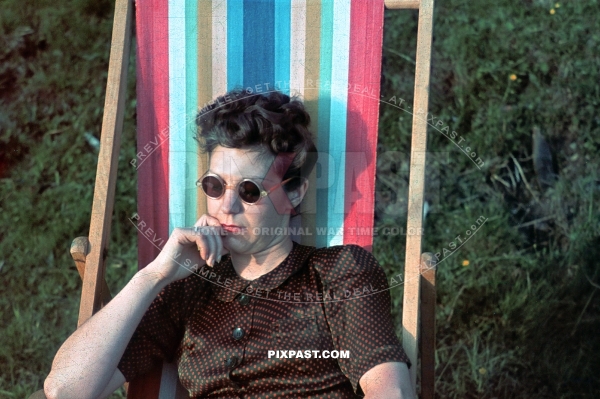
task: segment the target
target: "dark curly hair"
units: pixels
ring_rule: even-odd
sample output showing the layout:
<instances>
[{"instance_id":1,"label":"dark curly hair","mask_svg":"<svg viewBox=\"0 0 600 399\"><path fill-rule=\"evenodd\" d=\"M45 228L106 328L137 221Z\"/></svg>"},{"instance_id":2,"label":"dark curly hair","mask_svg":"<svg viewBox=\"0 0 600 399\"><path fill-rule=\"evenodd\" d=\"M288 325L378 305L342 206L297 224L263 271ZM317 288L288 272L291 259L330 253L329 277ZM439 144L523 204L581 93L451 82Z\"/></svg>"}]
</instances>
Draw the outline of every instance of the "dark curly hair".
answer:
<instances>
[{"instance_id":1,"label":"dark curly hair","mask_svg":"<svg viewBox=\"0 0 600 399\"><path fill-rule=\"evenodd\" d=\"M280 171L283 180L294 177L300 177L289 182L283 187L288 191L296 189L302 182L303 178L307 178L317 161L317 150L308 127L310 123L310 117L301 101L277 91L261 94L249 94L241 89L235 89L220 97L200 110L196 118L198 129L196 138L202 152L210 153L218 146L230 148L240 148L261 145L276 157L280 154L294 156L286 171Z\"/></svg>"}]
</instances>

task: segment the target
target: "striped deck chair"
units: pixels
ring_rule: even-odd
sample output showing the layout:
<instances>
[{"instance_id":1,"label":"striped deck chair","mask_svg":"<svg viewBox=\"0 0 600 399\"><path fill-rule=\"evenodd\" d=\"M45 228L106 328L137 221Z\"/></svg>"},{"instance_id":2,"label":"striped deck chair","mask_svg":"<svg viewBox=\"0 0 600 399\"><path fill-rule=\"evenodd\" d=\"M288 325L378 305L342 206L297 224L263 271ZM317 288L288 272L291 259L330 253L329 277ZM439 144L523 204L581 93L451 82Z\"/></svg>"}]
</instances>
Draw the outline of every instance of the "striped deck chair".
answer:
<instances>
[{"instance_id":1,"label":"striped deck chair","mask_svg":"<svg viewBox=\"0 0 600 399\"><path fill-rule=\"evenodd\" d=\"M358 244L371 251L372 235L363 233L373 228L376 159L384 8L384 0L222 0L150 0L136 3L138 127L137 157L130 163L138 169L138 212L132 219L138 229L139 266L143 267L154 259L174 227L191 226L206 209L206 201L194 183L208 166L206 155L199 154L194 138L196 113L199 108L233 88L241 88L250 93L266 92L276 89L302 98L310 114L320 154L316 172L310 179L310 190L303 203L301 218L296 218L295 240L319 247L343 244ZM120 141L133 5L130 0L117 0L105 110L89 240L82 238L74 240L72 252L83 280L79 326L111 298L104 282L103 252L108 242ZM416 387L419 303L423 303L422 320L430 325L423 327L422 341L426 346L421 355L421 397L433 397L433 308L435 301L433 257L421 254L421 235L408 235L403 318L403 345L412 362L411 379ZM412 137L408 231L421 231L422 221L425 153L433 0L387 0L386 7L419 9L419 24L414 108L423 112L414 116ZM166 363L129 384L128 399L184 398L188 394L178 383L176 366Z\"/></svg>"}]
</instances>

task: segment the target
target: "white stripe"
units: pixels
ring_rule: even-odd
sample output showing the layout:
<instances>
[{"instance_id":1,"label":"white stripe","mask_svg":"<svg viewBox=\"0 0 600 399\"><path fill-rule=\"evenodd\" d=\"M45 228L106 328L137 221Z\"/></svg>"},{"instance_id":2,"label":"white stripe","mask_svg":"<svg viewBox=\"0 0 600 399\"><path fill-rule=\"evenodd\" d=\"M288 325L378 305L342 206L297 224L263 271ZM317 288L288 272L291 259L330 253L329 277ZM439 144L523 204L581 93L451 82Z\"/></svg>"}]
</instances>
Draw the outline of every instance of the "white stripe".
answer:
<instances>
[{"instance_id":1,"label":"white stripe","mask_svg":"<svg viewBox=\"0 0 600 399\"><path fill-rule=\"evenodd\" d=\"M290 44L290 94L304 96L305 71L306 37L306 19L307 7L306 0L292 0L291 7L291 18L290 23L291 27Z\"/></svg>"},{"instance_id":2,"label":"white stripe","mask_svg":"<svg viewBox=\"0 0 600 399\"><path fill-rule=\"evenodd\" d=\"M212 22L212 81L213 99L227 92L227 1L214 1L212 13L213 17Z\"/></svg>"},{"instance_id":3,"label":"white stripe","mask_svg":"<svg viewBox=\"0 0 600 399\"><path fill-rule=\"evenodd\" d=\"M160 386L159 391L158 399L174 399L176 394L178 382L178 373L176 364L172 363L163 362Z\"/></svg>"}]
</instances>

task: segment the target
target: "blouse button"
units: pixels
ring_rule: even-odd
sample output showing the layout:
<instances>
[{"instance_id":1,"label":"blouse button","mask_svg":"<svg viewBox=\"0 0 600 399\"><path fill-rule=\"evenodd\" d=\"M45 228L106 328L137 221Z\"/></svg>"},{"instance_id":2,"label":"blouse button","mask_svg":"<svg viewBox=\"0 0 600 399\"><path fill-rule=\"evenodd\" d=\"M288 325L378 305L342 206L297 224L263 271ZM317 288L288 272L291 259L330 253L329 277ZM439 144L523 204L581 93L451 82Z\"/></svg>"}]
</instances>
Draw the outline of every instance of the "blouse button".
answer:
<instances>
[{"instance_id":1,"label":"blouse button","mask_svg":"<svg viewBox=\"0 0 600 399\"><path fill-rule=\"evenodd\" d=\"M241 305L245 306L249 304L250 302L250 298L248 295L242 294L238 297L238 301Z\"/></svg>"},{"instance_id":2,"label":"blouse button","mask_svg":"<svg viewBox=\"0 0 600 399\"><path fill-rule=\"evenodd\" d=\"M226 362L226 366L230 369L232 369L236 367L239 361L238 357L236 356L232 356L228 358Z\"/></svg>"},{"instance_id":3,"label":"blouse button","mask_svg":"<svg viewBox=\"0 0 600 399\"><path fill-rule=\"evenodd\" d=\"M239 327L233 330L233 337L235 340L239 340L244 337L245 334L243 329Z\"/></svg>"}]
</instances>

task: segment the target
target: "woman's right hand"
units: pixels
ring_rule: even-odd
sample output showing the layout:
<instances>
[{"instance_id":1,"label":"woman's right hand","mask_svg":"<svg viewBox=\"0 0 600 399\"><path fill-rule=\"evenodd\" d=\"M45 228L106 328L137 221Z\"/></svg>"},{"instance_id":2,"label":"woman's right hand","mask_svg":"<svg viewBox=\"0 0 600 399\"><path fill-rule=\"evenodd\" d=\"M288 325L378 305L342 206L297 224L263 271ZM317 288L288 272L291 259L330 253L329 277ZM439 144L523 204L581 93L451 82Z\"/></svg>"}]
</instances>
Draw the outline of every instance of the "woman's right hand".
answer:
<instances>
[{"instance_id":1,"label":"woman's right hand","mask_svg":"<svg viewBox=\"0 0 600 399\"><path fill-rule=\"evenodd\" d=\"M208 215L204 215L190 228L175 228L157 258L144 269L148 272L156 273L159 279L169 283L188 277L198 268L204 265L212 266L222 258L228 251L224 248L221 233L221 225L217 219Z\"/></svg>"}]
</instances>

